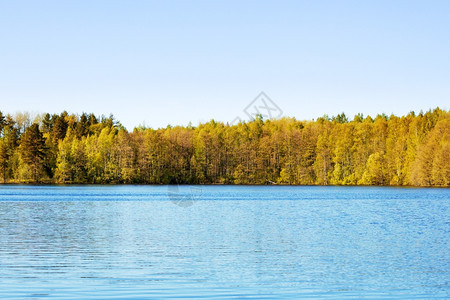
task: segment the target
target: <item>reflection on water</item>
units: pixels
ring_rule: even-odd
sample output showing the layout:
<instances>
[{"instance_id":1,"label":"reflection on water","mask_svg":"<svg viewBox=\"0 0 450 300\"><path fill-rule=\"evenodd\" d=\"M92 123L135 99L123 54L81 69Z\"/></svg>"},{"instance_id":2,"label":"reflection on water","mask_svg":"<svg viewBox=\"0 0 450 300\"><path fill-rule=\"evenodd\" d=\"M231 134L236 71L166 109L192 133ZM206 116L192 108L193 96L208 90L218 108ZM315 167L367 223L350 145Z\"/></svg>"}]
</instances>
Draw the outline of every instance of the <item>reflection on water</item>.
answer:
<instances>
[{"instance_id":1,"label":"reflection on water","mask_svg":"<svg viewBox=\"0 0 450 300\"><path fill-rule=\"evenodd\" d=\"M164 186L38 186L0 186L0 298L46 297L61 298L154 298L197 297L216 298L239 297L273 298L288 297L366 297L403 298L449 297L449 240L450 224L449 207L450 189L347 188L343 187L250 187L204 186L200 197L189 207L174 205Z\"/></svg>"}]
</instances>

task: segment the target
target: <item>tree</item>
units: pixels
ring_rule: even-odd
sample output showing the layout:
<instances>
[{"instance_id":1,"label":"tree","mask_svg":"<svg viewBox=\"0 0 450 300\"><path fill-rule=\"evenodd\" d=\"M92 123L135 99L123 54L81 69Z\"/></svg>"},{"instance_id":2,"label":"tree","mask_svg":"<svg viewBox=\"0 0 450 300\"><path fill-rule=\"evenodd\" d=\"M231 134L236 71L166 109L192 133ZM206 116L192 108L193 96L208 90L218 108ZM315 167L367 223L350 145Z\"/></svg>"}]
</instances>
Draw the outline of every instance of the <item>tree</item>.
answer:
<instances>
[{"instance_id":1,"label":"tree","mask_svg":"<svg viewBox=\"0 0 450 300\"><path fill-rule=\"evenodd\" d=\"M197 126L169 126L165 128L153 129L140 126L129 132L112 116L98 118L91 114L84 113L80 116L64 112L60 114L45 114L31 122L30 113L18 113L15 119L10 115L5 116L0 111L0 180L16 182L32 179L36 181L82 183L135 183L252 184L281 184L395 185L449 186L450 134L450 112L437 108L424 113L411 113L403 117L380 115L373 119L360 114L348 119L343 113L331 118L324 116L314 121L299 121L293 118L284 118L276 120L263 120L260 115L252 121L231 126L214 120Z\"/></svg>"},{"instance_id":2,"label":"tree","mask_svg":"<svg viewBox=\"0 0 450 300\"><path fill-rule=\"evenodd\" d=\"M419 148L413 165L412 176L412 181L415 185L428 186L448 186L450 173L449 160L450 123L449 119L445 119L438 122L436 126L433 128L423 144Z\"/></svg>"},{"instance_id":3,"label":"tree","mask_svg":"<svg viewBox=\"0 0 450 300\"><path fill-rule=\"evenodd\" d=\"M6 121L5 117L1 111L0 112L0 135L1 137L2 133L4 127L6 123Z\"/></svg>"},{"instance_id":4,"label":"tree","mask_svg":"<svg viewBox=\"0 0 450 300\"><path fill-rule=\"evenodd\" d=\"M72 157L72 150L71 152L73 138L68 136L58 144L58 148L56 165L55 176L58 182L64 183L69 182L73 182L74 176L72 168L75 162Z\"/></svg>"},{"instance_id":5,"label":"tree","mask_svg":"<svg viewBox=\"0 0 450 300\"><path fill-rule=\"evenodd\" d=\"M316 183L320 185L328 185L331 176L332 164L332 152L331 148L333 145L331 144L330 135L328 129L322 128L322 132L319 136L317 142L317 153L316 158L314 164L314 168L316 176Z\"/></svg>"},{"instance_id":6,"label":"tree","mask_svg":"<svg viewBox=\"0 0 450 300\"><path fill-rule=\"evenodd\" d=\"M6 175L8 163L9 156L8 153L8 149L7 144L3 138L0 138L0 174L1 174L3 179L3 183L7 182L6 181Z\"/></svg>"},{"instance_id":7,"label":"tree","mask_svg":"<svg viewBox=\"0 0 450 300\"><path fill-rule=\"evenodd\" d=\"M377 152L370 155L368 161L367 161L365 170L361 179L358 183L365 185L384 185L384 177L383 170L384 160L383 153Z\"/></svg>"},{"instance_id":8,"label":"tree","mask_svg":"<svg viewBox=\"0 0 450 300\"><path fill-rule=\"evenodd\" d=\"M336 145L334 151L334 156L333 160L334 166L331 183L341 185L356 184L355 169L355 165L353 161L354 155L354 149L353 145L354 139L354 124L350 123L340 124L339 122L334 129L333 133L336 138Z\"/></svg>"},{"instance_id":9,"label":"tree","mask_svg":"<svg viewBox=\"0 0 450 300\"><path fill-rule=\"evenodd\" d=\"M15 116L15 123L17 130L18 128L19 134L20 134L24 133L29 126L31 126L32 123L30 113L26 112L22 113L23 112L17 112Z\"/></svg>"},{"instance_id":10,"label":"tree","mask_svg":"<svg viewBox=\"0 0 450 300\"><path fill-rule=\"evenodd\" d=\"M66 119L67 117L67 112L63 112L60 116L56 116L53 126L52 131L52 135L55 141L58 142L59 140L63 140L66 135L68 127L68 123Z\"/></svg>"},{"instance_id":11,"label":"tree","mask_svg":"<svg viewBox=\"0 0 450 300\"><path fill-rule=\"evenodd\" d=\"M53 121L52 116L48 113L47 113L43 116L42 121L42 131L45 133L49 133L52 129L53 125Z\"/></svg>"},{"instance_id":12,"label":"tree","mask_svg":"<svg viewBox=\"0 0 450 300\"><path fill-rule=\"evenodd\" d=\"M25 132L22 136L20 142L20 150L21 158L25 163L31 167L33 175L34 181L37 182L39 181L39 172L41 171L43 163L45 156L45 140L42 134L39 129L39 124L33 124L27 128Z\"/></svg>"}]
</instances>

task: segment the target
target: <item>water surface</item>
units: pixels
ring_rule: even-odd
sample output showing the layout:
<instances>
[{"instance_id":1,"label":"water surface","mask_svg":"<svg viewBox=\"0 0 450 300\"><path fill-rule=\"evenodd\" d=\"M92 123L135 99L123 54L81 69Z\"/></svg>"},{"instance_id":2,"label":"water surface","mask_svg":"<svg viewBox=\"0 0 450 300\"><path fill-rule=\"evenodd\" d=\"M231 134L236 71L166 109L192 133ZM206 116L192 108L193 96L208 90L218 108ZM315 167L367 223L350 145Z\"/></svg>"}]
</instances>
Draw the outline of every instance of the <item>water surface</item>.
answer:
<instances>
[{"instance_id":1,"label":"water surface","mask_svg":"<svg viewBox=\"0 0 450 300\"><path fill-rule=\"evenodd\" d=\"M449 189L382 188L360 187L218 186L177 187L157 186L12 186L0 186L0 298L138 298L362 298L449 298L450 246Z\"/></svg>"}]
</instances>

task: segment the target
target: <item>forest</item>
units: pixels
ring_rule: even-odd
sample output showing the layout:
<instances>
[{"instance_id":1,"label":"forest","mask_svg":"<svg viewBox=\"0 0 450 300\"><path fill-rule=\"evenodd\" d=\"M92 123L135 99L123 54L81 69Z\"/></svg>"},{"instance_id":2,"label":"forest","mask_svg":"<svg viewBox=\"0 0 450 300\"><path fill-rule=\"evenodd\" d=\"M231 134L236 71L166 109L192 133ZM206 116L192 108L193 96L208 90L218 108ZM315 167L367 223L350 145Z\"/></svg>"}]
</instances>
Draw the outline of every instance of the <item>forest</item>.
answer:
<instances>
[{"instance_id":1,"label":"forest","mask_svg":"<svg viewBox=\"0 0 450 300\"><path fill-rule=\"evenodd\" d=\"M405 116L386 115L382 114L373 118L359 114L350 119L343 113L333 117L324 116L310 121L300 121L293 118L266 120L259 116L255 120L232 125L212 120L197 126L169 126L165 128L155 129L139 126L129 133L112 115L108 117L84 113L80 115L63 112L59 114L42 114L32 118L29 113L4 114L0 110L0 182L7 183L108 184L275 184L300 185L375 185L448 187L450 182L450 115L448 111L437 108L420 114L412 112Z\"/></svg>"}]
</instances>

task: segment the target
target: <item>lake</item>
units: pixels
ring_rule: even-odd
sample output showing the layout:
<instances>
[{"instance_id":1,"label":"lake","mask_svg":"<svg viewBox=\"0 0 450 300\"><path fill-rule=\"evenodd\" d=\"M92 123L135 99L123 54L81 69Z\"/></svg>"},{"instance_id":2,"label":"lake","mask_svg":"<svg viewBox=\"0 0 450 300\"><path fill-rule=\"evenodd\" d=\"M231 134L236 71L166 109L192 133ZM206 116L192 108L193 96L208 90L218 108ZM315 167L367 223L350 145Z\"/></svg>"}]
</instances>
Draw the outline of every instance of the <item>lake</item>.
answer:
<instances>
[{"instance_id":1,"label":"lake","mask_svg":"<svg viewBox=\"0 0 450 300\"><path fill-rule=\"evenodd\" d=\"M362 298L450 298L450 220L449 209L450 189L368 187L217 186L56 186L2 185L0 189L0 298L105 298Z\"/></svg>"}]
</instances>

